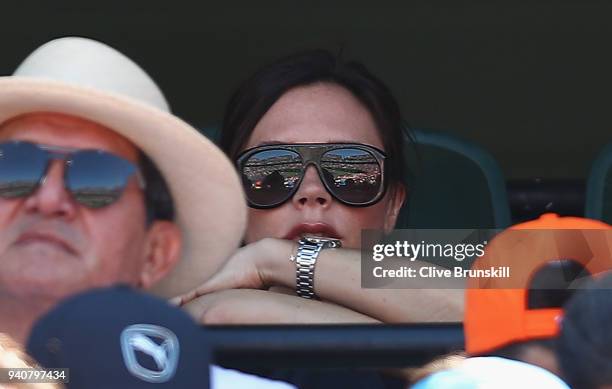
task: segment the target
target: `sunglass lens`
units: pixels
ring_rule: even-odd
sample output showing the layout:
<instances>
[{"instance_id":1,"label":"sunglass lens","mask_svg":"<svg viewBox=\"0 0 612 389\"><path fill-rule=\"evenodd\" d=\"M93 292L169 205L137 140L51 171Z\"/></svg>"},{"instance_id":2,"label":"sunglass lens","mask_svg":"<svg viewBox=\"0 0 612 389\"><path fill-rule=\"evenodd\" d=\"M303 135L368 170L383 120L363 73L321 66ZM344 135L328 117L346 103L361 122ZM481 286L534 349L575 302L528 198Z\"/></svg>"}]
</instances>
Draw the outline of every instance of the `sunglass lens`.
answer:
<instances>
[{"instance_id":1,"label":"sunglass lens","mask_svg":"<svg viewBox=\"0 0 612 389\"><path fill-rule=\"evenodd\" d=\"M119 199L132 175L136 172L136 167L130 162L114 155L101 151L87 150L74 153L69 160L66 176L66 184L77 202L89 208L100 208L111 204Z\"/></svg>"},{"instance_id":2,"label":"sunglass lens","mask_svg":"<svg viewBox=\"0 0 612 389\"><path fill-rule=\"evenodd\" d=\"M302 168L302 160L299 154L291 150L276 149L272 150L265 150L252 154L242 165L241 171L244 189L247 197L252 205L263 207L269 207L278 205L287 200L292 194L299 184Z\"/></svg>"},{"instance_id":3,"label":"sunglass lens","mask_svg":"<svg viewBox=\"0 0 612 389\"><path fill-rule=\"evenodd\" d=\"M47 163L47 159L46 152L34 145L26 142L8 142L0 144L0 197L5 198L15 198L28 196L35 190L40 180L44 173Z\"/></svg>"},{"instance_id":4,"label":"sunglass lens","mask_svg":"<svg viewBox=\"0 0 612 389\"><path fill-rule=\"evenodd\" d=\"M367 204L377 199L381 192L382 176L381 167L373 154L365 150L354 148L342 148L328 151L321 157L321 166L326 183L335 196L340 200L349 204L356 205Z\"/></svg>"}]
</instances>

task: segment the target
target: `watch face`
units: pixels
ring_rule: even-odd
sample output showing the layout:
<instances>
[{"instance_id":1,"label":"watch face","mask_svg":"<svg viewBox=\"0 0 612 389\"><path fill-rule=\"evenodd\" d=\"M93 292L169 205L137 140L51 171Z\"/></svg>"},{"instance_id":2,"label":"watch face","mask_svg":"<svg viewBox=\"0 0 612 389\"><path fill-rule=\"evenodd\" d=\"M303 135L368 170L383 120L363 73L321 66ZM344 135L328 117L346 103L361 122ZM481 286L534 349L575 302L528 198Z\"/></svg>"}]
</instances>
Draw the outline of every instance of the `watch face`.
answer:
<instances>
[{"instance_id":1,"label":"watch face","mask_svg":"<svg viewBox=\"0 0 612 389\"><path fill-rule=\"evenodd\" d=\"M325 248L337 248L341 247L341 241L337 239L325 237L313 236L304 236L301 238L308 242L316 244L323 244Z\"/></svg>"}]
</instances>

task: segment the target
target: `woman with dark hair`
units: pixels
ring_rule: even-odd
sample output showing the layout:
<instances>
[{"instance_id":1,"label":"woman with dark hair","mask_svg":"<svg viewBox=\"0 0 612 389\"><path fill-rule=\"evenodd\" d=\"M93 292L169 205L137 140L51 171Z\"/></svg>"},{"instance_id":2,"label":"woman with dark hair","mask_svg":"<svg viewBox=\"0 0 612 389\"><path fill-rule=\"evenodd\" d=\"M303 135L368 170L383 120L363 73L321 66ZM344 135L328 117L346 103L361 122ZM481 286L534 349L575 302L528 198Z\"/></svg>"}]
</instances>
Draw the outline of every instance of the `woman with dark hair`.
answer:
<instances>
[{"instance_id":1,"label":"woman with dark hair","mask_svg":"<svg viewBox=\"0 0 612 389\"><path fill-rule=\"evenodd\" d=\"M304 323L446 321L460 320L462 313L462 291L446 290L389 290L360 288L360 251L362 230L377 230L387 234L393 229L406 195L409 182L403 158L404 135L399 107L388 88L359 63L342 61L322 49L298 54L280 60L262 69L242 84L229 101L222 129L220 145L239 168L250 211L244 246L202 287L182 299L184 306L204 322L269 323Z\"/></svg>"}]
</instances>

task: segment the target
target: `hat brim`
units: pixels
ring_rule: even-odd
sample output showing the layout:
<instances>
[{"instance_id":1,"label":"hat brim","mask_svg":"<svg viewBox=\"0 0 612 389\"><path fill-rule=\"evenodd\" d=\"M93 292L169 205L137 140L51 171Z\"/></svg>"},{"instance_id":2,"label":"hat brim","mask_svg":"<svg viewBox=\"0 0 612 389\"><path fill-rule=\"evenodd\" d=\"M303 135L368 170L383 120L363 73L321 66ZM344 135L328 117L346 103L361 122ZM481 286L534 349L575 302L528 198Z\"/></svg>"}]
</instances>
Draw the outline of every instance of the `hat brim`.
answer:
<instances>
[{"instance_id":1,"label":"hat brim","mask_svg":"<svg viewBox=\"0 0 612 389\"><path fill-rule=\"evenodd\" d=\"M50 80L11 77L0 77L0 123L23 114L35 112L53 112L77 116L100 124L109 128L128 139L153 160L168 184L177 213L176 220L183 234L182 258L170 274L150 291L164 297L173 297L197 287L213 274L240 244L246 224L246 207L240 182L232 163L217 147L190 125L170 114L132 99L88 88L74 86Z\"/></svg>"}]
</instances>

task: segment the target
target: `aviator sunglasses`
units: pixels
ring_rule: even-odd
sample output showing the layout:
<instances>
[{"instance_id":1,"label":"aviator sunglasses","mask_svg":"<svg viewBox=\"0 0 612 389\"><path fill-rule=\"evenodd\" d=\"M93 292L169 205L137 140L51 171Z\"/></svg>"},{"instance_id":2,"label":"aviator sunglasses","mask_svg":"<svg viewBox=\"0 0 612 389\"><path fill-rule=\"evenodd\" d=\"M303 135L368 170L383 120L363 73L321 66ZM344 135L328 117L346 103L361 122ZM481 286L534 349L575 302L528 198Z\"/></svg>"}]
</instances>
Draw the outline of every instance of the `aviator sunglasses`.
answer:
<instances>
[{"instance_id":1,"label":"aviator sunglasses","mask_svg":"<svg viewBox=\"0 0 612 389\"><path fill-rule=\"evenodd\" d=\"M0 197L7 199L20 198L30 196L44 181L51 161L56 160L64 161L64 186L77 203L89 208L100 208L110 205L120 198L130 179L134 174L137 178L139 187L143 190L145 185L141 172L133 163L118 156L105 151L92 149L78 149L43 145L22 141L0 142Z\"/></svg>"},{"instance_id":2,"label":"aviator sunglasses","mask_svg":"<svg viewBox=\"0 0 612 389\"><path fill-rule=\"evenodd\" d=\"M236 161L241 174L243 185L249 205L254 208L271 208L279 206L291 198L297 190L308 166L315 166L320 178L326 189L336 200L346 205L360 207L372 205L381 199L385 192L384 163L386 156L381 150L368 145L348 143L309 143L305 144L278 144L261 146L249 149L240 154Z\"/></svg>"}]
</instances>

